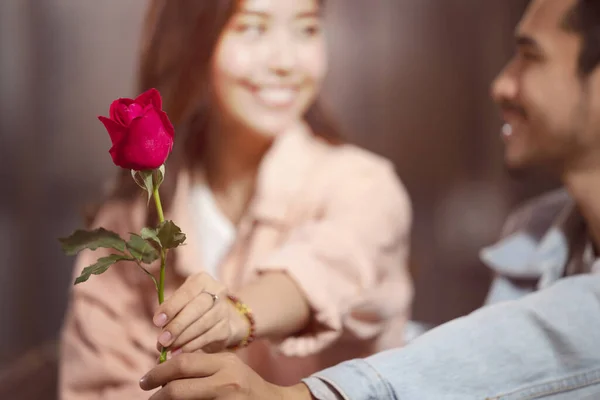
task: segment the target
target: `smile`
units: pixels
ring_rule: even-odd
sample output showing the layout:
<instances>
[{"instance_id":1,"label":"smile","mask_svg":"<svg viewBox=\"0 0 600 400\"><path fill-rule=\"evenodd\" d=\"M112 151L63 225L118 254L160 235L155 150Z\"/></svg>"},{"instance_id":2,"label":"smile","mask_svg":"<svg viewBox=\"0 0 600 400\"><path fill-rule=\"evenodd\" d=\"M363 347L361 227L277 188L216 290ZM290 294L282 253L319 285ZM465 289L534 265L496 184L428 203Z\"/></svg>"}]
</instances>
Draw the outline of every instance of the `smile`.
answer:
<instances>
[{"instance_id":1,"label":"smile","mask_svg":"<svg viewBox=\"0 0 600 400\"><path fill-rule=\"evenodd\" d=\"M255 98L264 105L270 108L286 108L291 106L294 104L299 92L298 88L289 86L281 87L272 86L266 87L259 87L261 86L253 88L252 92Z\"/></svg>"}]
</instances>

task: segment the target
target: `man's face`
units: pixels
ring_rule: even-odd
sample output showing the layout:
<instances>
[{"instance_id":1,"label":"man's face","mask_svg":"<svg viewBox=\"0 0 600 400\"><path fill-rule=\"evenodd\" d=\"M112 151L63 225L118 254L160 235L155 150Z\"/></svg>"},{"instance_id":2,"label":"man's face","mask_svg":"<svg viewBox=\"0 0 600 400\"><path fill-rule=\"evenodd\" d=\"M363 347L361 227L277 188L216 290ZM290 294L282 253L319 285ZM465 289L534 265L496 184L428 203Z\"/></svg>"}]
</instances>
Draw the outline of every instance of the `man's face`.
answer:
<instances>
[{"instance_id":1,"label":"man's face","mask_svg":"<svg viewBox=\"0 0 600 400\"><path fill-rule=\"evenodd\" d=\"M594 71L589 77L583 78L578 74L578 60L582 42L580 34L565 28L565 19L577 0L533 0L518 25L516 34L517 48L516 53L493 83L492 96L501 108L505 124L502 133L505 143L505 160L510 169L521 169L533 166L551 167L562 173L567 169L586 164L593 150L600 155L600 131L594 127L600 127L598 116L600 92L598 73Z\"/></svg>"}]
</instances>

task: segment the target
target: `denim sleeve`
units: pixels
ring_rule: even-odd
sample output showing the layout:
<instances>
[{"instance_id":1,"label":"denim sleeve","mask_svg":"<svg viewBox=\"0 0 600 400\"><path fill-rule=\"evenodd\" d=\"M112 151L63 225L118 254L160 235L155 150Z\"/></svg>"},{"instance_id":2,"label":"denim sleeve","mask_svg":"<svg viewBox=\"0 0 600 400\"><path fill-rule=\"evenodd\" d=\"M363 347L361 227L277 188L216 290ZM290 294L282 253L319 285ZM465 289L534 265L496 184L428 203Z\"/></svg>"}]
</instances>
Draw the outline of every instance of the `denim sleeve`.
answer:
<instances>
[{"instance_id":1,"label":"denim sleeve","mask_svg":"<svg viewBox=\"0 0 600 400\"><path fill-rule=\"evenodd\" d=\"M404 348L390 350L363 360L353 360L320 372L305 381L310 388L317 380L326 383L329 391L349 400L385 399L404 400L422 400L515 399L536 398L561 399L584 398L589 395L600 396L600 284L600 276L587 275L563 279L549 288L518 300L488 306L467 316L447 323L423 335ZM337 399L321 395L320 400Z\"/></svg>"},{"instance_id":2,"label":"denim sleeve","mask_svg":"<svg viewBox=\"0 0 600 400\"><path fill-rule=\"evenodd\" d=\"M391 388L381 375L368 363L364 360L358 359L342 363L332 368L322 371L314 376L305 379L304 382L309 388L314 397L318 400L338 400L395 399Z\"/></svg>"},{"instance_id":3,"label":"denim sleeve","mask_svg":"<svg viewBox=\"0 0 600 400\"><path fill-rule=\"evenodd\" d=\"M313 397L318 400L346 400L341 396L339 391L329 384L324 381L320 378L314 377L311 377L303 379L303 383L307 385ZM337 370L343 370L341 364Z\"/></svg>"}]
</instances>

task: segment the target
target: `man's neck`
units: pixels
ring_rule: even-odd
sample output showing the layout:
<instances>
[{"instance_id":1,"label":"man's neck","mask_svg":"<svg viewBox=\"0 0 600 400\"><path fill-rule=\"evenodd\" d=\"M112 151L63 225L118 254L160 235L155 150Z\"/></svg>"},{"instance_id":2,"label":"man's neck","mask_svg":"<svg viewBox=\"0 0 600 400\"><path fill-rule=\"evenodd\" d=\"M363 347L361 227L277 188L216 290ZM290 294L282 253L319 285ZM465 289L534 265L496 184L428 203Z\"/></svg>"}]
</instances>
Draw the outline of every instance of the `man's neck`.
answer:
<instances>
[{"instance_id":1,"label":"man's neck","mask_svg":"<svg viewBox=\"0 0 600 400\"><path fill-rule=\"evenodd\" d=\"M600 248L600 169L591 169L589 170L581 171L565 174L562 180L565 186L575 201L587 224L591 236L596 248Z\"/></svg>"}]
</instances>

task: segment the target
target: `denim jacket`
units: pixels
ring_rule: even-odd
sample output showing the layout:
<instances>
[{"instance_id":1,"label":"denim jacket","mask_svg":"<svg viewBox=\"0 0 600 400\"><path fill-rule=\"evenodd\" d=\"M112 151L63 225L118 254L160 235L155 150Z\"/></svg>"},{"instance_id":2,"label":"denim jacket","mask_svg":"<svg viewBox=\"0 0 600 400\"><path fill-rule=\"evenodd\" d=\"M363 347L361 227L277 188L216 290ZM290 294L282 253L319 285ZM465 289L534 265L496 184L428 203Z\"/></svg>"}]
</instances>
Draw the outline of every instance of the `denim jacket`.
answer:
<instances>
[{"instance_id":1,"label":"denim jacket","mask_svg":"<svg viewBox=\"0 0 600 400\"><path fill-rule=\"evenodd\" d=\"M412 400L501 400L549 399L555 400L600 399L600 274L591 274L600 264L595 262L582 217L578 213L573 201L563 190L541 198L520 210L508 220L504 237L499 243L482 251L482 257L497 274L486 306L469 315L444 324L419 337L405 347L387 351L365 359L349 361L315 374L304 381L318 400L365 400L369 399Z\"/></svg>"},{"instance_id":2,"label":"denim jacket","mask_svg":"<svg viewBox=\"0 0 600 400\"><path fill-rule=\"evenodd\" d=\"M566 191L561 189L547 194L528 203L510 216L503 230L503 238L496 244L482 250L480 256L483 262L496 273L485 304L493 304L501 301L517 299L536 290L548 287L562 277L591 272L594 262L592 246L588 236L584 220L577 210L575 203Z\"/></svg>"}]
</instances>

